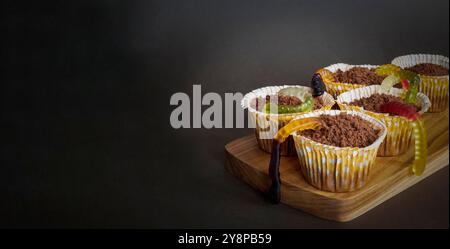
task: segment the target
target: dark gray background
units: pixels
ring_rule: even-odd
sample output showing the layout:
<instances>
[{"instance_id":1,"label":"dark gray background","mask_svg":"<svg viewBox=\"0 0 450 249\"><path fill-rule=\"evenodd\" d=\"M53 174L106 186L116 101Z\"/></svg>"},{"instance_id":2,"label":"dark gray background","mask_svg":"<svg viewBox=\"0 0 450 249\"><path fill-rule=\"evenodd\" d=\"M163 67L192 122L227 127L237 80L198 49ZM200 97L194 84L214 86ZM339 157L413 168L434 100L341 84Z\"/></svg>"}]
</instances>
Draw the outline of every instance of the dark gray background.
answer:
<instances>
[{"instance_id":1,"label":"dark gray background","mask_svg":"<svg viewBox=\"0 0 450 249\"><path fill-rule=\"evenodd\" d=\"M434 53L448 56L449 1L196 1L85 1L29 3L25 6L11 2L3 2L1 8L2 57L1 111L4 148L0 168L0 227L229 228L448 228L449 198L448 167L355 220L344 224L322 220L283 205L275 206L266 202L259 193L249 188L224 170L224 145L231 140L251 133L251 129L188 129L172 130L168 118L173 108L169 104L170 95L180 91L190 94L193 84L202 84L203 92L245 92L265 85L284 84L308 84L312 74L317 68L338 62L379 64L387 63L396 56L411 53Z\"/></svg>"}]
</instances>

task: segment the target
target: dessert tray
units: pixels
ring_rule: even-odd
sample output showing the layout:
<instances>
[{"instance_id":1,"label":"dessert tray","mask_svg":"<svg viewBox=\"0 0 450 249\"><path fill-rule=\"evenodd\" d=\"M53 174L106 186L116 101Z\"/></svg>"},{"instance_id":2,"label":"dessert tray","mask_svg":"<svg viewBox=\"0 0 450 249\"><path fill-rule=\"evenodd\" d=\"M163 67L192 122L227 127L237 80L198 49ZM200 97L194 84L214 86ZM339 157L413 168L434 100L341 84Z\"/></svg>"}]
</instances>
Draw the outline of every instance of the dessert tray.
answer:
<instances>
[{"instance_id":1,"label":"dessert tray","mask_svg":"<svg viewBox=\"0 0 450 249\"><path fill-rule=\"evenodd\" d=\"M318 190L305 181L301 173L297 156L282 157L280 165L281 187L281 202L319 217L342 222L349 221L363 214L406 189L416 184L449 164L449 130L449 114L448 109L440 113L427 113L422 116L428 135L428 159L425 171L420 177L412 174L409 167L413 160L414 154L414 145L410 148L408 152L402 155L393 157L377 157L368 184L361 189L356 191L344 193L335 193ZM235 176L254 188L263 192L269 189L271 182L268 172L268 167L270 159L270 155L259 148L254 136L254 134L234 140L225 146L227 160L226 169Z\"/></svg>"}]
</instances>

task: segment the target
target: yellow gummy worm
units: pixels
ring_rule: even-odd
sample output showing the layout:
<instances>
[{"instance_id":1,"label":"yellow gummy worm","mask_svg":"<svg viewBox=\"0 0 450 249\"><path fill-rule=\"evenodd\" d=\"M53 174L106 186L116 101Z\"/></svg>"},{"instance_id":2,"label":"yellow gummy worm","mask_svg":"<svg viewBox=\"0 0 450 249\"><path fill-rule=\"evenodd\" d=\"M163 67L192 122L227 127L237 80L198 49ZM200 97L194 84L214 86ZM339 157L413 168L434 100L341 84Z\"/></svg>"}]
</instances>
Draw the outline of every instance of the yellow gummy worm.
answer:
<instances>
[{"instance_id":1,"label":"yellow gummy worm","mask_svg":"<svg viewBox=\"0 0 450 249\"><path fill-rule=\"evenodd\" d=\"M317 73L321 76L322 80L326 83L333 82L335 82L335 80L333 76L332 72L326 69L322 68L323 69L319 69L316 73Z\"/></svg>"},{"instance_id":2,"label":"yellow gummy worm","mask_svg":"<svg viewBox=\"0 0 450 249\"><path fill-rule=\"evenodd\" d=\"M427 134L422 121L418 119L412 122L411 121L412 128L413 126L413 131L415 142L415 155L414 160L411 167L412 171L415 175L420 176L423 172L424 171L427 159Z\"/></svg>"},{"instance_id":3,"label":"yellow gummy worm","mask_svg":"<svg viewBox=\"0 0 450 249\"><path fill-rule=\"evenodd\" d=\"M298 131L310 129L314 129L321 125L321 124L318 118L310 117L308 118L297 119L293 120L283 127L278 131L274 138L276 140L280 143L284 142L287 137L292 133Z\"/></svg>"},{"instance_id":4,"label":"yellow gummy worm","mask_svg":"<svg viewBox=\"0 0 450 249\"><path fill-rule=\"evenodd\" d=\"M380 66L375 69L376 74L383 76L387 76L388 75L393 74L400 71L401 69L400 67L393 64L385 64Z\"/></svg>"}]
</instances>

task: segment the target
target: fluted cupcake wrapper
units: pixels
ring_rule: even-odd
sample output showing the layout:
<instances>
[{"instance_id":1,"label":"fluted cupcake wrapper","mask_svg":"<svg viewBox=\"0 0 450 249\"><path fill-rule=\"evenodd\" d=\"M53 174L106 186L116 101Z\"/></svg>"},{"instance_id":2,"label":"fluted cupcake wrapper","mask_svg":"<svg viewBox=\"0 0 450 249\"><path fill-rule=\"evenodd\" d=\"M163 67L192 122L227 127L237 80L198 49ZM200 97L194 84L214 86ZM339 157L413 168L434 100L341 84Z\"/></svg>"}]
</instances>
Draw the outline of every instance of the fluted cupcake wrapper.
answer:
<instances>
[{"instance_id":1,"label":"fluted cupcake wrapper","mask_svg":"<svg viewBox=\"0 0 450 249\"><path fill-rule=\"evenodd\" d=\"M352 65L344 63L337 63L318 70L316 73L320 74L323 80L326 87L326 91L330 93L335 98L339 95L345 92L367 86L365 85L357 84L353 84L342 82L335 82L332 73L335 73L339 69L343 71L346 71L354 67L362 67L370 69L377 68L377 65L371 65L367 64L361 65Z\"/></svg>"},{"instance_id":2,"label":"fluted cupcake wrapper","mask_svg":"<svg viewBox=\"0 0 450 249\"><path fill-rule=\"evenodd\" d=\"M245 95L241 102L241 106L248 109L249 117L250 121L255 125L255 135L259 146L264 152L271 153L273 137L275 136L278 130L302 113L282 114L268 114L255 110L250 104L252 100L258 97L264 97L267 95L273 95L278 93L282 89L288 87L297 87L309 92L313 92L310 87L295 85L286 85L282 86L270 86L257 89ZM280 147L280 154L284 156L296 156L296 151L291 135ZM335 103L334 98L329 94L325 92L322 96L318 97L323 101L323 106L320 110L330 110Z\"/></svg>"},{"instance_id":3,"label":"fluted cupcake wrapper","mask_svg":"<svg viewBox=\"0 0 450 249\"><path fill-rule=\"evenodd\" d=\"M386 126L380 121L370 116L360 112L354 111L350 111L329 110L327 111L316 111L299 116L298 119L309 117L317 117L324 114L329 115L338 115L341 113L358 116L368 121L380 130L379 138L370 145L364 148L344 147L337 147L321 144L298 134L294 132L293 137L299 161L301 171L305 179L313 186L323 191L336 192L347 192L356 190L364 186L368 182L370 173L376 158L377 151L386 134Z\"/></svg>"},{"instance_id":4,"label":"fluted cupcake wrapper","mask_svg":"<svg viewBox=\"0 0 450 249\"><path fill-rule=\"evenodd\" d=\"M425 94L429 98L431 102L431 106L428 112L440 112L446 110L448 106L449 96L449 76L433 76L419 75L421 80L419 87L419 91ZM449 58L444 56L439 55L423 54L412 54L396 57L391 63L398 66L404 68L411 67L418 64L425 63L430 63L440 65L444 67L449 68Z\"/></svg>"},{"instance_id":5,"label":"fluted cupcake wrapper","mask_svg":"<svg viewBox=\"0 0 450 249\"><path fill-rule=\"evenodd\" d=\"M360 111L382 121L387 126L387 134L385 139L378 150L378 156L396 156L405 153L408 149L412 142L412 135L413 129L411 125L411 121L401 116L394 116L384 113L377 113L365 110L361 107L357 106L349 105L352 101L366 97L368 97L376 93L381 93L381 88L378 84L366 87L357 89L339 95L337 99L337 103L342 110L351 110ZM420 92L417 96L417 103L421 108L419 112L421 115L428 110L430 106L430 101L427 96ZM391 88L389 94L402 97L405 91L401 89Z\"/></svg>"}]
</instances>

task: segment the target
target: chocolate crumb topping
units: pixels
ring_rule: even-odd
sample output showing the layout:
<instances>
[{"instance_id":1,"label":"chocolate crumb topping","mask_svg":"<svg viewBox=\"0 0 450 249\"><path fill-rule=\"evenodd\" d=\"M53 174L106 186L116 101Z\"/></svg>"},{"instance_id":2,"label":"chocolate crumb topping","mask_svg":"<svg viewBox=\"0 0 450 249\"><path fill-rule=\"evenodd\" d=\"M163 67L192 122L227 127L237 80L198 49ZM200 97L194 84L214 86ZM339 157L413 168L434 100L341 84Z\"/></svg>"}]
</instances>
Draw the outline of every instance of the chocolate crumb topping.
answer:
<instances>
[{"instance_id":1,"label":"chocolate crumb topping","mask_svg":"<svg viewBox=\"0 0 450 249\"><path fill-rule=\"evenodd\" d=\"M299 134L316 142L337 147L358 147L360 148L370 146L379 136L380 130L375 128L371 123L358 116L351 115L344 113L335 116L329 115L322 115L319 117L322 124L320 128L313 130L306 130L299 132Z\"/></svg>"},{"instance_id":2,"label":"chocolate crumb topping","mask_svg":"<svg viewBox=\"0 0 450 249\"><path fill-rule=\"evenodd\" d=\"M353 84L370 85L380 84L384 80L385 76L381 76L375 73L375 70L362 67L354 67L346 71L343 71L339 69L334 73L333 74L335 81L340 82Z\"/></svg>"},{"instance_id":3,"label":"chocolate crumb topping","mask_svg":"<svg viewBox=\"0 0 450 249\"><path fill-rule=\"evenodd\" d=\"M377 94L374 94L369 97L362 98L349 103L349 105L359 106L364 108L365 110L374 112L381 113L380 108L380 106L384 104L389 102L393 102L393 101L407 104L404 100L400 97L388 94L381 94L375 93ZM416 106L411 104L408 104L414 106L418 111L420 109Z\"/></svg>"},{"instance_id":4,"label":"chocolate crumb topping","mask_svg":"<svg viewBox=\"0 0 450 249\"><path fill-rule=\"evenodd\" d=\"M278 99L278 105L283 106L292 106L301 105L302 101L297 97L293 96L277 95ZM270 101L274 102L274 95L266 95L265 99L265 101L263 97L253 99L251 103L251 106L256 109L260 111L263 106L262 102L263 103L266 103ZM319 97L315 97L314 100L313 110L319 109L324 107L324 103L322 99Z\"/></svg>"},{"instance_id":5,"label":"chocolate crumb topping","mask_svg":"<svg viewBox=\"0 0 450 249\"><path fill-rule=\"evenodd\" d=\"M405 69L416 73L419 74L429 76L443 76L448 75L448 68L446 68L440 65L428 63L421 63Z\"/></svg>"},{"instance_id":6,"label":"chocolate crumb topping","mask_svg":"<svg viewBox=\"0 0 450 249\"><path fill-rule=\"evenodd\" d=\"M302 104L302 102L299 98L294 96L278 95L278 102L277 104L282 106L291 105L298 105ZM273 97L269 95L266 95L266 101L272 101L273 103Z\"/></svg>"}]
</instances>

